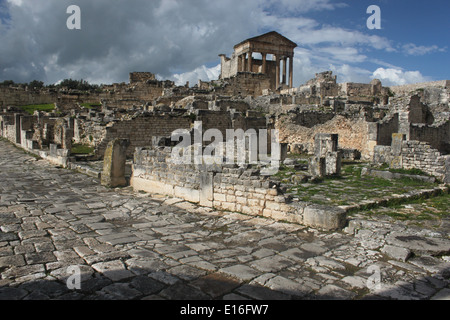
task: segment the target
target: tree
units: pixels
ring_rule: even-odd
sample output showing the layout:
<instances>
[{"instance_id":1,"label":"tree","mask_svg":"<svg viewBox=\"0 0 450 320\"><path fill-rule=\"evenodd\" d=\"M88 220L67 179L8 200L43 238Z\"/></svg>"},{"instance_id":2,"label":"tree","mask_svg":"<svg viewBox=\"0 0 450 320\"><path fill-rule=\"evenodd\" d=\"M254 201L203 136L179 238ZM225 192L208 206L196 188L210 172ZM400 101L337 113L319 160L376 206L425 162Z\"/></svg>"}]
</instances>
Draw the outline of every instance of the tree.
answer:
<instances>
[{"instance_id":1,"label":"tree","mask_svg":"<svg viewBox=\"0 0 450 320\"><path fill-rule=\"evenodd\" d=\"M44 82L36 80L32 80L34 81L30 82L28 86L33 89L42 89L44 86Z\"/></svg>"},{"instance_id":2,"label":"tree","mask_svg":"<svg viewBox=\"0 0 450 320\"><path fill-rule=\"evenodd\" d=\"M15 83L14 81L10 80L7 80L3 81L1 84L0 82L0 86L7 86L5 87L12 85L16 84Z\"/></svg>"}]
</instances>

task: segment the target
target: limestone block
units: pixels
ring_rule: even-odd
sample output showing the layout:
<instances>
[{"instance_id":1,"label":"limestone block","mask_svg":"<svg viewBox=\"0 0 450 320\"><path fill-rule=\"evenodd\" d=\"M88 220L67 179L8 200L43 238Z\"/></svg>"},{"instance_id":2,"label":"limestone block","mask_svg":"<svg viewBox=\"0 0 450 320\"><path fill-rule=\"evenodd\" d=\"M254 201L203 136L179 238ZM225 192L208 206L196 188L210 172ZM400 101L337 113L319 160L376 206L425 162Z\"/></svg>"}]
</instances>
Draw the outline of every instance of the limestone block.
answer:
<instances>
[{"instance_id":1,"label":"limestone block","mask_svg":"<svg viewBox=\"0 0 450 320\"><path fill-rule=\"evenodd\" d=\"M341 229L345 226L346 222L346 211L342 209L335 207L330 207L319 205L310 205L305 208L303 214L303 224L307 226L313 227L325 230L334 230Z\"/></svg>"},{"instance_id":2,"label":"limestone block","mask_svg":"<svg viewBox=\"0 0 450 320\"><path fill-rule=\"evenodd\" d=\"M210 206L211 202L214 200L213 183L213 174L211 173L205 172L201 172L200 175L200 191L199 195L200 199L200 205L205 206Z\"/></svg>"},{"instance_id":3,"label":"limestone block","mask_svg":"<svg viewBox=\"0 0 450 320\"><path fill-rule=\"evenodd\" d=\"M181 198L191 202L198 203L200 202L200 191L194 189L177 186L175 186L174 191L175 198L176 197Z\"/></svg>"},{"instance_id":4,"label":"limestone block","mask_svg":"<svg viewBox=\"0 0 450 320\"><path fill-rule=\"evenodd\" d=\"M129 140L125 139L115 139L110 141L106 149L104 157L104 162L101 180L102 185L110 187L122 187L128 185L125 177L125 173L126 151L129 145Z\"/></svg>"},{"instance_id":5,"label":"limestone block","mask_svg":"<svg viewBox=\"0 0 450 320\"><path fill-rule=\"evenodd\" d=\"M319 157L315 156L310 158L309 157L308 164L309 172L311 176L316 177L324 177L326 174L326 162L324 157Z\"/></svg>"},{"instance_id":6,"label":"limestone block","mask_svg":"<svg viewBox=\"0 0 450 320\"><path fill-rule=\"evenodd\" d=\"M400 156L402 153L402 148L403 142L405 139L405 135L400 133L393 133L392 136L392 141L391 145L392 149L392 154L395 156Z\"/></svg>"},{"instance_id":7,"label":"limestone block","mask_svg":"<svg viewBox=\"0 0 450 320\"><path fill-rule=\"evenodd\" d=\"M450 184L450 156L446 156L445 159L445 172L443 176L443 182L449 184Z\"/></svg>"},{"instance_id":8,"label":"limestone block","mask_svg":"<svg viewBox=\"0 0 450 320\"><path fill-rule=\"evenodd\" d=\"M342 152L338 151L336 152L331 152L327 153L325 160L325 173L327 176L334 175L340 175L341 171L342 161Z\"/></svg>"},{"instance_id":9,"label":"limestone block","mask_svg":"<svg viewBox=\"0 0 450 320\"><path fill-rule=\"evenodd\" d=\"M338 135L336 134L332 134L320 133L315 136L314 149L314 154L317 156L321 157L325 157L328 152L333 152L337 151L338 145Z\"/></svg>"}]
</instances>

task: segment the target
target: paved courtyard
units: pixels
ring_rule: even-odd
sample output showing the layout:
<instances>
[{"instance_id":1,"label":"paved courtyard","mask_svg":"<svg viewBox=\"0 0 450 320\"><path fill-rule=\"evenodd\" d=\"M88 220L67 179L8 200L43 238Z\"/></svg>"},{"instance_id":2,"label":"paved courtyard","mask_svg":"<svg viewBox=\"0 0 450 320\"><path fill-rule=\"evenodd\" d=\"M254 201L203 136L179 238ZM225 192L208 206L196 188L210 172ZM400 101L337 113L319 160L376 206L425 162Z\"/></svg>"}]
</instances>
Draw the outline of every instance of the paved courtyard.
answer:
<instances>
[{"instance_id":1,"label":"paved courtyard","mask_svg":"<svg viewBox=\"0 0 450 320\"><path fill-rule=\"evenodd\" d=\"M43 160L38 160L4 141L0 141L0 299L165 299L169 300L228 299L272 299L450 299L450 244L448 222L434 229L417 228L398 223L354 217L346 229L339 232L324 232L296 225L271 221L266 219L204 208L179 200L133 192L130 188L108 189L100 185L97 179L65 169L57 168ZM76 284L77 269L81 272L79 289L70 285Z\"/></svg>"}]
</instances>

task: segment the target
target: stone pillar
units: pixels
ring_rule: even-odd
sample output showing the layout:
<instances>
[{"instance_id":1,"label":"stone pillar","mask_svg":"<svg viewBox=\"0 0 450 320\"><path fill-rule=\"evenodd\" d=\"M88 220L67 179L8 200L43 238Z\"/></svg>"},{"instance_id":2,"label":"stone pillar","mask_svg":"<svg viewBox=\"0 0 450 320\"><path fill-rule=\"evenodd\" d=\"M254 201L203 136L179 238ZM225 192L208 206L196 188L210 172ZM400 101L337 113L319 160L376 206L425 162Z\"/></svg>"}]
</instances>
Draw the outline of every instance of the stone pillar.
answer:
<instances>
[{"instance_id":1,"label":"stone pillar","mask_svg":"<svg viewBox=\"0 0 450 320\"><path fill-rule=\"evenodd\" d=\"M339 175L341 171L342 161L342 152L338 150L338 134L328 134L320 133L315 136L315 155L310 159L309 164L309 170L311 175L318 177L333 175Z\"/></svg>"},{"instance_id":2,"label":"stone pillar","mask_svg":"<svg viewBox=\"0 0 450 320\"><path fill-rule=\"evenodd\" d=\"M308 159L308 166L309 172L313 177L317 177L321 178L325 176L326 174L326 165L325 158L315 156Z\"/></svg>"},{"instance_id":3,"label":"stone pillar","mask_svg":"<svg viewBox=\"0 0 450 320\"><path fill-rule=\"evenodd\" d=\"M275 56L276 66L276 77L275 90L277 90L279 86L280 82L280 60L278 56Z\"/></svg>"},{"instance_id":4,"label":"stone pillar","mask_svg":"<svg viewBox=\"0 0 450 320\"><path fill-rule=\"evenodd\" d=\"M248 54L248 70L246 71L251 72L252 72L253 64L252 54L251 50Z\"/></svg>"},{"instance_id":5,"label":"stone pillar","mask_svg":"<svg viewBox=\"0 0 450 320\"><path fill-rule=\"evenodd\" d=\"M315 136L315 154L316 156L325 157L328 152L333 152L337 151L338 143L338 135L336 134L332 134L320 133Z\"/></svg>"},{"instance_id":6,"label":"stone pillar","mask_svg":"<svg viewBox=\"0 0 450 320\"><path fill-rule=\"evenodd\" d=\"M212 172L201 172L200 175L200 204L201 206L205 206L212 207L213 205L214 198L213 185L213 177L214 177Z\"/></svg>"},{"instance_id":7,"label":"stone pillar","mask_svg":"<svg viewBox=\"0 0 450 320\"><path fill-rule=\"evenodd\" d=\"M62 148L70 150L72 148L73 130L67 126L65 124L62 128Z\"/></svg>"},{"instance_id":8,"label":"stone pillar","mask_svg":"<svg viewBox=\"0 0 450 320\"><path fill-rule=\"evenodd\" d=\"M16 130L15 139L15 143L21 144L21 115L19 114L14 114L15 132Z\"/></svg>"},{"instance_id":9,"label":"stone pillar","mask_svg":"<svg viewBox=\"0 0 450 320\"><path fill-rule=\"evenodd\" d=\"M292 88L293 88L293 56L290 56L289 59L289 87Z\"/></svg>"},{"instance_id":10,"label":"stone pillar","mask_svg":"<svg viewBox=\"0 0 450 320\"><path fill-rule=\"evenodd\" d=\"M287 57L283 57L283 67L282 84L286 85L284 84L286 84L286 79L287 79L286 75L287 71Z\"/></svg>"},{"instance_id":11,"label":"stone pillar","mask_svg":"<svg viewBox=\"0 0 450 320\"><path fill-rule=\"evenodd\" d=\"M393 133L392 136L391 151L392 155L392 159L390 163L390 168L395 169L400 169L403 167L402 158L402 151L403 141L404 141L406 137L404 134L400 133Z\"/></svg>"},{"instance_id":12,"label":"stone pillar","mask_svg":"<svg viewBox=\"0 0 450 320\"><path fill-rule=\"evenodd\" d=\"M101 176L101 181L102 185L113 188L118 187L123 187L127 185L127 181L125 177L126 152L130 142L126 139L115 139L110 141L106 149L104 157L104 161L103 170Z\"/></svg>"},{"instance_id":13,"label":"stone pillar","mask_svg":"<svg viewBox=\"0 0 450 320\"><path fill-rule=\"evenodd\" d=\"M239 72L241 72L245 71L245 63L246 59L245 54L239 56L240 63L239 68Z\"/></svg>"},{"instance_id":14,"label":"stone pillar","mask_svg":"<svg viewBox=\"0 0 450 320\"><path fill-rule=\"evenodd\" d=\"M262 54L262 73L265 74L266 74L267 71L266 70L267 67L266 66L267 62L266 64L266 57L267 59L266 55L268 54L264 53L260 53Z\"/></svg>"}]
</instances>

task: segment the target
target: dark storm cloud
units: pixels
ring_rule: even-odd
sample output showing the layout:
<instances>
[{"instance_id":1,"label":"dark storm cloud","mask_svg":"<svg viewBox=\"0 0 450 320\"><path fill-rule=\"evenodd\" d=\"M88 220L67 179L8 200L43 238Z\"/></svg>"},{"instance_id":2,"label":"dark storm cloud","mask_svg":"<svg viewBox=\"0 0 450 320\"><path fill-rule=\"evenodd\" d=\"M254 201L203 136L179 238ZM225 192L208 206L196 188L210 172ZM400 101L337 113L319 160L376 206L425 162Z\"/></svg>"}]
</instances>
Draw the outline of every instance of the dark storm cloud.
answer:
<instances>
[{"instance_id":1,"label":"dark storm cloud","mask_svg":"<svg viewBox=\"0 0 450 320\"><path fill-rule=\"evenodd\" d=\"M257 32L258 22L251 19L253 12L258 6L257 1L215 1L135 0L131 1L87 0L8 0L9 13L11 17L10 26L3 22L0 26L0 38L2 45L0 49L0 79L14 79L22 81L38 78L51 83L66 77L84 78L93 81L126 81L129 71L149 71L168 77L175 71L190 71L203 64L218 61L218 54L224 51L229 51L232 44ZM66 21L70 15L65 12L69 5L78 5L81 10L81 30L69 30L66 26Z\"/></svg>"}]
</instances>

